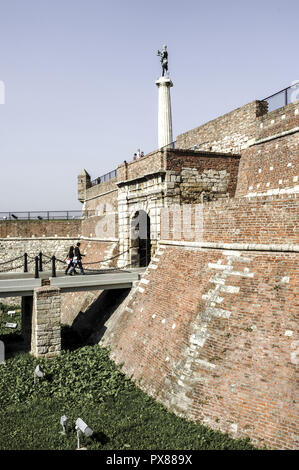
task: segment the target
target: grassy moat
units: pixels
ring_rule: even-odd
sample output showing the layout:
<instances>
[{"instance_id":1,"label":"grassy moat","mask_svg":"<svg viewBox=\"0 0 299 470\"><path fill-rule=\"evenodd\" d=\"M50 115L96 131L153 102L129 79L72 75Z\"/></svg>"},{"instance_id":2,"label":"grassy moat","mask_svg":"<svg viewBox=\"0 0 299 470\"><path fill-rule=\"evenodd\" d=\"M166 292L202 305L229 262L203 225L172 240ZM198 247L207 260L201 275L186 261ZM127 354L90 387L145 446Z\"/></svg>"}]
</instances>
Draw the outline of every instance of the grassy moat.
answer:
<instances>
[{"instance_id":1,"label":"grassy moat","mask_svg":"<svg viewBox=\"0 0 299 470\"><path fill-rule=\"evenodd\" d=\"M91 438L82 438L82 443L90 450L154 450L213 450L251 450L255 448L246 440L234 440L227 435L178 417L169 411L134 385L109 358L108 350L99 346L69 347L71 342L65 341L65 348L59 357L46 360L36 359L28 353L17 353L0 365L0 450L38 449L55 450L72 450L76 448L76 433L74 427L75 420L80 417L95 431ZM60 418L63 414L67 416L69 425L69 432L66 437L61 434ZM7 321L6 312L2 310L0 329L0 339L7 340L8 335L3 325ZM33 379L33 372L38 363L44 371L44 375L34 386ZM15 317L8 321L17 321Z\"/></svg>"}]
</instances>

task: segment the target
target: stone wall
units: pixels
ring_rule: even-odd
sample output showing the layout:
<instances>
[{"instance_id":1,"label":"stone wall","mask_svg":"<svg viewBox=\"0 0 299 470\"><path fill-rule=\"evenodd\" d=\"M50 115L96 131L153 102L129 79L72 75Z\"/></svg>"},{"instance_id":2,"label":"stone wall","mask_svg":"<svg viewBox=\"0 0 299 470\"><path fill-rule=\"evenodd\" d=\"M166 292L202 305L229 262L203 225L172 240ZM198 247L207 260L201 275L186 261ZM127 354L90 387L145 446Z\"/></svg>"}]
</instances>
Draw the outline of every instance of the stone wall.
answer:
<instances>
[{"instance_id":1,"label":"stone wall","mask_svg":"<svg viewBox=\"0 0 299 470\"><path fill-rule=\"evenodd\" d=\"M77 219L72 220L4 220L0 221L0 239L9 237L13 238L18 237L24 238L29 237L67 237L74 238L79 236L81 232L81 220Z\"/></svg>"},{"instance_id":2,"label":"stone wall","mask_svg":"<svg viewBox=\"0 0 299 470\"><path fill-rule=\"evenodd\" d=\"M109 180L90 187L86 189L86 195L84 203L84 210L91 211L91 214L98 216L102 215L106 212L113 211L117 210L117 188L116 183L118 179L114 178Z\"/></svg>"},{"instance_id":3,"label":"stone wall","mask_svg":"<svg viewBox=\"0 0 299 470\"><path fill-rule=\"evenodd\" d=\"M293 103L272 112L258 119L256 126L256 138L254 143L247 149L242 151L242 156L240 164L236 195L249 197L259 195L284 194L299 193L298 179L299 175L299 103Z\"/></svg>"},{"instance_id":4,"label":"stone wall","mask_svg":"<svg viewBox=\"0 0 299 470\"><path fill-rule=\"evenodd\" d=\"M111 348L111 357L118 363L123 363L123 371L134 379L141 388L178 414L230 434L233 438L248 437L256 446L278 449L298 449L298 415L295 406L298 353L296 285L299 273L298 253L258 252L239 250L204 249L188 246L172 246L160 245L153 260L137 287L132 291L128 300L105 324L105 332L101 343Z\"/></svg>"},{"instance_id":5,"label":"stone wall","mask_svg":"<svg viewBox=\"0 0 299 470\"><path fill-rule=\"evenodd\" d=\"M299 245L299 207L298 202L299 198L297 194L248 198L237 198L226 200L220 200L205 204L187 205L170 210L166 208L161 209L161 238L167 240L184 240L196 242L231 244L272 245L284 245L285 249L294 245Z\"/></svg>"},{"instance_id":6,"label":"stone wall","mask_svg":"<svg viewBox=\"0 0 299 470\"><path fill-rule=\"evenodd\" d=\"M234 197L236 189L240 155L236 155L196 151L192 151L177 149L167 150L166 164L167 180L167 192L166 196L168 199L167 206L174 202L179 203L191 203L202 202L203 193L208 200L221 198ZM180 196L174 198L170 196Z\"/></svg>"},{"instance_id":7,"label":"stone wall","mask_svg":"<svg viewBox=\"0 0 299 470\"><path fill-rule=\"evenodd\" d=\"M23 256L25 252L28 254L28 272L34 272L34 257L38 255L41 252L46 255L51 256L55 255L58 259L63 260L67 257L70 245L74 245L78 242L78 238L66 238L58 237L48 238L10 238L0 239L0 257L1 263L18 258L10 263L0 266L0 273L3 271L14 269L15 272L23 272L23 264L24 260ZM64 268L64 264L59 264L58 269L60 270ZM49 262L48 258L44 257L44 262ZM48 270L50 270L50 264L44 266L44 267L48 266Z\"/></svg>"},{"instance_id":8,"label":"stone wall","mask_svg":"<svg viewBox=\"0 0 299 470\"><path fill-rule=\"evenodd\" d=\"M257 117L267 114L267 103L260 101L254 101L244 106L243 106L198 127L177 136L177 147L189 149L195 147L201 150L206 150L216 152L230 152L239 153L242 148L246 148L251 139L255 138L256 126L256 121Z\"/></svg>"}]
</instances>

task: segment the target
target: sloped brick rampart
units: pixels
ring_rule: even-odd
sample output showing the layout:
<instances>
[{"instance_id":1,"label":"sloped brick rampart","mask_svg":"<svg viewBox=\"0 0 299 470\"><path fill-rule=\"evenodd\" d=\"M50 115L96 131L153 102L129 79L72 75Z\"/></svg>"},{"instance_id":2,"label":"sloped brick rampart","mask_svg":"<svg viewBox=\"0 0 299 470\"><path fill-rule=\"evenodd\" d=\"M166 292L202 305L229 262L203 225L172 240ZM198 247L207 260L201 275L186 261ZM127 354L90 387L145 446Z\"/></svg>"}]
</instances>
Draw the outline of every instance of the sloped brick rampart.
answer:
<instances>
[{"instance_id":1,"label":"sloped brick rampart","mask_svg":"<svg viewBox=\"0 0 299 470\"><path fill-rule=\"evenodd\" d=\"M161 245L138 286L132 291L129 300L105 323L106 331L101 342L110 346L112 358L118 363L123 363L123 371L130 376L146 391L178 414L228 433L234 437L249 437L255 445L278 449L298 449L298 412L295 407L296 381L298 377L298 333L296 323L298 319L298 253L272 253L232 250L220 250Z\"/></svg>"}]
</instances>

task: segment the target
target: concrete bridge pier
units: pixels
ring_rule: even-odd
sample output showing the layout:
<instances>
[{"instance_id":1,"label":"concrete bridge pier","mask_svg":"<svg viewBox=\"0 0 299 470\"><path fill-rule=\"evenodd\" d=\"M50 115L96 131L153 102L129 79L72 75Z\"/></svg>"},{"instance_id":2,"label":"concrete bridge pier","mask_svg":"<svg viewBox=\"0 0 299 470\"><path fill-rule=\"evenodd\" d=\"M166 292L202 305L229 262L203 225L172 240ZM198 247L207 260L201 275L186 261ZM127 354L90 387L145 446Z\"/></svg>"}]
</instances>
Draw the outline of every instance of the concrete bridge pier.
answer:
<instances>
[{"instance_id":1,"label":"concrete bridge pier","mask_svg":"<svg viewBox=\"0 0 299 470\"><path fill-rule=\"evenodd\" d=\"M37 357L53 357L59 355L61 351L61 329L60 320L61 314L60 310L61 304L60 288L49 286L34 288L33 296L22 297L22 331L26 348L30 349L31 354Z\"/></svg>"}]
</instances>

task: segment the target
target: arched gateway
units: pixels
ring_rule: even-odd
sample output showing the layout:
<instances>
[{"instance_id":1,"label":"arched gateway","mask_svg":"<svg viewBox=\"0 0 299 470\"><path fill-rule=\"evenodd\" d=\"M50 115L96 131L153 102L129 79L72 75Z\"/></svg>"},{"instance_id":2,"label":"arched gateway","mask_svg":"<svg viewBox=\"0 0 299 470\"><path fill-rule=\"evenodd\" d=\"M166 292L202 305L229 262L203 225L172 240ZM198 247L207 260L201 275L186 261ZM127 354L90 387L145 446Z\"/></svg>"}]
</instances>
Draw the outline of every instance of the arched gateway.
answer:
<instances>
[{"instance_id":1,"label":"arched gateway","mask_svg":"<svg viewBox=\"0 0 299 470\"><path fill-rule=\"evenodd\" d=\"M134 266L144 267L148 265L150 261L151 257L151 251L150 228L150 218L144 210L136 211L131 221L131 264Z\"/></svg>"}]
</instances>

